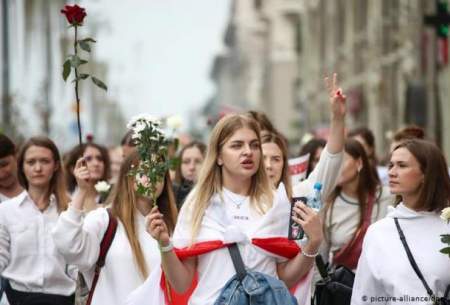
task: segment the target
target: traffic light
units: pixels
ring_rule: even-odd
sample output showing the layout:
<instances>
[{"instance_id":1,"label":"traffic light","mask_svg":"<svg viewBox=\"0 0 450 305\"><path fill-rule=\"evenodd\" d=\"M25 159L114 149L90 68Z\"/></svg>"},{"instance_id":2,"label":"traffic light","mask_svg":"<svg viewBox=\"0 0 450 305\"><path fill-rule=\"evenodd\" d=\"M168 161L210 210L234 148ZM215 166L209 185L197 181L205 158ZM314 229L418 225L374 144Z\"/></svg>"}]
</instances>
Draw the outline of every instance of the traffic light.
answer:
<instances>
[{"instance_id":1,"label":"traffic light","mask_svg":"<svg viewBox=\"0 0 450 305\"><path fill-rule=\"evenodd\" d=\"M437 16L445 16L448 18L449 11L448 10L448 1L446 0L438 0L436 1L437 7ZM448 38L449 34L449 24L447 23L441 23L437 24L437 36L441 38Z\"/></svg>"}]
</instances>

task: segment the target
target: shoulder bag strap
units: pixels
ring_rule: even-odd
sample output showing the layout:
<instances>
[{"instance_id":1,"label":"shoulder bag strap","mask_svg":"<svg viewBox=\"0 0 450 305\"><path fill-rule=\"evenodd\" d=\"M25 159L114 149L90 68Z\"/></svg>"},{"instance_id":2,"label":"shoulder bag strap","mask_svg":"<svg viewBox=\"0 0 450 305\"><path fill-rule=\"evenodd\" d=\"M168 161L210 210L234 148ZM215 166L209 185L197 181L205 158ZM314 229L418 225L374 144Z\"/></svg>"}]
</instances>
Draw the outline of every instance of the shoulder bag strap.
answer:
<instances>
[{"instance_id":1,"label":"shoulder bag strap","mask_svg":"<svg viewBox=\"0 0 450 305\"><path fill-rule=\"evenodd\" d=\"M427 283L418 266L410 250L403 232L399 224L398 219L399 218L394 218L395 223L402 243L408 257L410 263L412 267L424 286L427 291L427 293L431 298L435 297L433 292Z\"/></svg>"},{"instance_id":2,"label":"shoulder bag strap","mask_svg":"<svg viewBox=\"0 0 450 305\"><path fill-rule=\"evenodd\" d=\"M329 277L327 270L327 268L321 255L320 254L316 256L315 261L317 268L322 279L327 280Z\"/></svg>"},{"instance_id":3,"label":"shoulder bag strap","mask_svg":"<svg viewBox=\"0 0 450 305\"><path fill-rule=\"evenodd\" d=\"M89 293L86 305L90 305L91 303L94 291L97 284L101 269L104 266L107 253L113 241L116 231L118 223L116 218L112 215L110 207L107 209L109 220L107 229L102 239L100 246L100 251L98 259L95 268L95 272L92 284Z\"/></svg>"},{"instance_id":4,"label":"shoulder bag strap","mask_svg":"<svg viewBox=\"0 0 450 305\"><path fill-rule=\"evenodd\" d=\"M240 254L240 252L236 243L234 243L230 245L229 244L228 248L235 270L236 270L239 281L242 281L245 276L246 276L247 272L246 272L244 263Z\"/></svg>"}]
</instances>

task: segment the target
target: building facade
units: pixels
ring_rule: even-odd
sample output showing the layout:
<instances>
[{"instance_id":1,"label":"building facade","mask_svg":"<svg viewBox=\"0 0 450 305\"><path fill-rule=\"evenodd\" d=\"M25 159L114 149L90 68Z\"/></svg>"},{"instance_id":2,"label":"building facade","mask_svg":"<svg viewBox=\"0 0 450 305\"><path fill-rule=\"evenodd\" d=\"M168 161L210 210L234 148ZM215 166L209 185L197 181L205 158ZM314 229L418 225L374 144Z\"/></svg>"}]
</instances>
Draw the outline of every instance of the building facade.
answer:
<instances>
[{"instance_id":1,"label":"building facade","mask_svg":"<svg viewBox=\"0 0 450 305\"><path fill-rule=\"evenodd\" d=\"M380 156L384 154L392 132L408 124L416 124L425 128L428 138L435 140L450 154L450 121L444 113L450 113L449 70L448 65L441 62L434 28L424 25L424 16L435 14L435 1L415 0L251 0L234 0L225 37L227 49L216 62L213 69L218 94L215 103L237 105L244 109L253 109L266 112L278 128L295 144L305 132L322 129L329 124L328 101L323 78L337 72L339 83L348 96L348 127L367 126L374 131Z\"/></svg>"}]
</instances>

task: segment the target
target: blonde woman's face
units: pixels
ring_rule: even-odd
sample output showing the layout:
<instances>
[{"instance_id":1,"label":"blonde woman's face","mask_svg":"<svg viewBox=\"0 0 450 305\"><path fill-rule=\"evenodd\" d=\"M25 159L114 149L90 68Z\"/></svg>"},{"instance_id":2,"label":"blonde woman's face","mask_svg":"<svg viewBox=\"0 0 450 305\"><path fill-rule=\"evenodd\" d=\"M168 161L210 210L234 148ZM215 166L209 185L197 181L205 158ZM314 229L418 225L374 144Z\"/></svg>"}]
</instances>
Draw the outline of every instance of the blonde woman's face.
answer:
<instances>
[{"instance_id":1,"label":"blonde woman's face","mask_svg":"<svg viewBox=\"0 0 450 305\"><path fill-rule=\"evenodd\" d=\"M257 135L252 129L245 127L236 130L232 136L224 143L219 153L217 164L222 167L222 174L226 175L232 179L235 178L251 178L258 170L261 159L260 143Z\"/></svg>"},{"instance_id":2,"label":"blonde woman's face","mask_svg":"<svg viewBox=\"0 0 450 305\"><path fill-rule=\"evenodd\" d=\"M275 143L263 143L262 146L264 165L267 175L275 187L277 187L281 179L284 162L283 158L283 154L279 146Z\"/></svg>"}]
</instances>

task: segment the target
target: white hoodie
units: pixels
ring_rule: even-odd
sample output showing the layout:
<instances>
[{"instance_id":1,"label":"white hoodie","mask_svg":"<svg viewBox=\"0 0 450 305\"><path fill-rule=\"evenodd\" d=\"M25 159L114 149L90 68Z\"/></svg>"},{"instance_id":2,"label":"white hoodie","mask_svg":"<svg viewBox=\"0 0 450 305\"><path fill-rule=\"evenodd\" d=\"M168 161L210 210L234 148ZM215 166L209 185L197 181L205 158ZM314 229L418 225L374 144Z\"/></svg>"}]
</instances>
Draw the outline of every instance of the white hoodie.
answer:
<instances>
[{"instance_id":1,"label":"white hoodie","mask_svg":"<svg viewBox=\"0 0 450 305\"><path fill-rule=\"evenodd\" d=\"M446 246L440 239L440 234L450 234L450 225L444 222L436 212L417 212L408 208L401 202L396 208L390 207L387 217L370 226L365 237L362 254L359 260L351 301L351 305L366 304L432 304L422 283L412 268L400 239L395 225L394 218L398 218L408 244L414 258L426 281L437 297L443 296L447 287L450 283L450 258L438 251Z\"/></svg>"}]
</instances>

